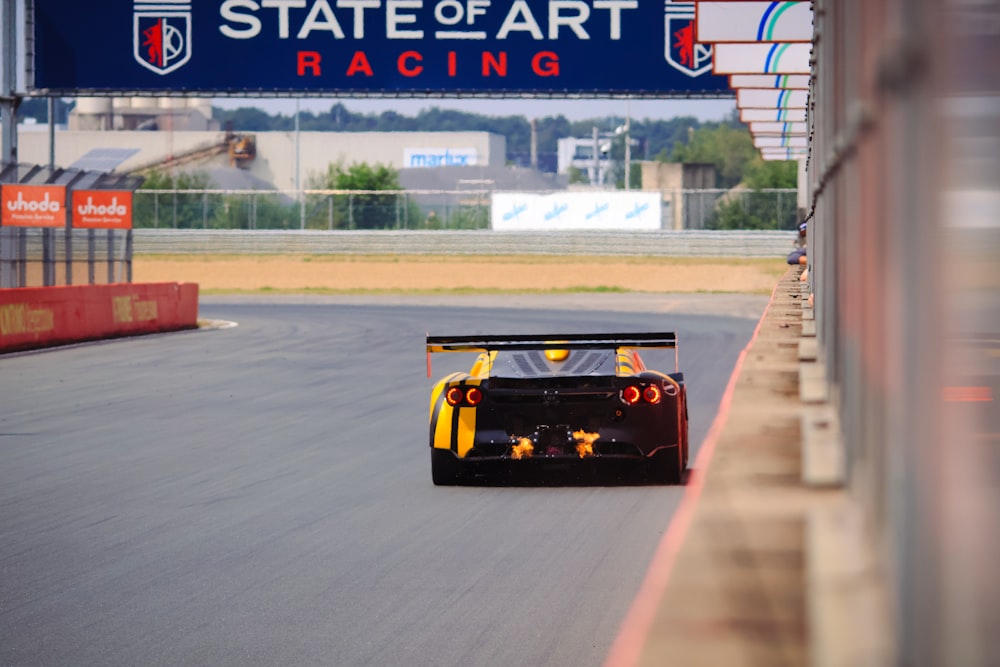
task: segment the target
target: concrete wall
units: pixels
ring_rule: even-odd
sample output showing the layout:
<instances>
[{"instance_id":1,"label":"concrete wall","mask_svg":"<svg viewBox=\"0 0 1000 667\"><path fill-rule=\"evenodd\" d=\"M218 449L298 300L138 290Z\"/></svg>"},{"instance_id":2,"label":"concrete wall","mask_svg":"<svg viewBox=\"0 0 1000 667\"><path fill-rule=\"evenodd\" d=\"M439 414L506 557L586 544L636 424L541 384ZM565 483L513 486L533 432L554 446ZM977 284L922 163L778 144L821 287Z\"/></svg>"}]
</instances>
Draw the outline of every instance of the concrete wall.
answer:
<instances>
[{"instance_id":1,"label":"concrete wall","mask_svg":"<svg viewBox=\"0 0 1000 667\"><path fill-rule=\"evenodd\" d=\"M116 337L189 329L197 327L199 285L191 283L163 283L129 284L120 283L109 285L39 287L0 289L0 353Z\"/></svg>"},{"instance_id":2,"label":"concrete wall","mask_svg":"<svg viewBox=\"0 0 1000 667\"><path fill-rule=\"evenodd\" d=\"M642 171L642 186L644 190L655 191L663 191L685 189L713 189L717 187L714 166L710 164L696 164L666 163L655 161L644 161L640 163Z\"/></svg>"},{"instance_id":3,"label":"concrete wall","mask_svg":"<svg viewBox=\"0 0 1000 667\"><path fill-rule=\"evenodd\" d=\"M676 230L685 229L684 197L681 190L704 189L713 189L717 187L714 166L710 164L694 164L666 163L655 161L644 161L639 163L642 171L642 190L647 191L657 191L663 193L663 199L670 204L672 220L664 220L665 228Z\"/></svg>"}]
</instances>

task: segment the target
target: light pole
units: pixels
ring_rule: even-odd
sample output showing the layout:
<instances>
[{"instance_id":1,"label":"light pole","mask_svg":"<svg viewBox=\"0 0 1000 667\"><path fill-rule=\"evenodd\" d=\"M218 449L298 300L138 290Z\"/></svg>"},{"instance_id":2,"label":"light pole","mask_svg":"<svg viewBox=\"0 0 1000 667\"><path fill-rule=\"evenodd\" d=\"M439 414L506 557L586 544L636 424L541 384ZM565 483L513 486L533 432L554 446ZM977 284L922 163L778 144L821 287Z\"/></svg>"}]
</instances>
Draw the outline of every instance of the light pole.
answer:
<instances>
[{"instance_id":1,"label":"light pole","mask_svg":"<svg viewBox=\"0 0 1000 667\"><path fill-rule=\"evenodd\" d=\"M299 199L300 229L305 230L305 220L304 201L300 178L300 99L296 98L294 130L295 132L295 187L298 199Z\"/></svg>"},{"instance_id":2,"label":"light pole","mask_svg":"<svg viewBox=\"0 0 1000 667\"><path fill-rule=\"evenodd\" d=\"M625 136L625 189L626 191L630 190L631 149L630 122L630 99L626 97L626 113Z\"/></svg>"},{"instance_id":3,"label":"light pole","mask_svg":"<svg viewBox=\"0 0 1000 667\"><path fill-rule=\"evenodd\" d=\"M616 135L624 135L624 140L625 144L624 151L624 190L630 190L630 174L631 152L630 118L627 116L625 125L616 127L615 132Z\"/></svg>"},{"instance_id":4,"label":"light pole","mask_svg":"<svg viewBox=\"0 0 1000 667\"><path fill-rule=\"evenodd\" d=\"M626 191L630 190L631 151L630 124L630 119L627 118L625 128L625 189Z\"/></svg>"}]
</instances>

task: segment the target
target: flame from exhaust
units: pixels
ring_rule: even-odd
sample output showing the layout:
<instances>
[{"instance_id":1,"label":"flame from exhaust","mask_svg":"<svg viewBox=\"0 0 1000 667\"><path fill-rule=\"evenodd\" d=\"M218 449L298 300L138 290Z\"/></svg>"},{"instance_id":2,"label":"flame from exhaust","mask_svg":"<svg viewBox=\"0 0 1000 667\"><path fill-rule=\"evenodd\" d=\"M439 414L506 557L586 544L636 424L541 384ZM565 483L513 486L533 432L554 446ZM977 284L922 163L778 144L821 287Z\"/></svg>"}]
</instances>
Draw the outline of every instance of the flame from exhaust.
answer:
<instances>
[{"instance_id":1,"label":"flame from exhaust","mask_svg":"<svg viewBox=\"0 0 1000 667\"><path fill-rule=\"evenodd\" d=\"M512 448L512 456L515 460L519 460L523 458L529 458L533 455L534 446L530 439L525 437L517 438L518 442Z\"/></svg>"},{"instance_id":2,"label":"flame from exhaust","mask_svg":"<svg viewBox=\"0 0 1000 667\"><path fill-rule=\"evenodd\" d=\"M576 451L581 459L586 457L593 456L593 443L600 437L599 433L591 433L581 430L571 433L577 442L576 447Z\"/></svg>"}]
</instances>

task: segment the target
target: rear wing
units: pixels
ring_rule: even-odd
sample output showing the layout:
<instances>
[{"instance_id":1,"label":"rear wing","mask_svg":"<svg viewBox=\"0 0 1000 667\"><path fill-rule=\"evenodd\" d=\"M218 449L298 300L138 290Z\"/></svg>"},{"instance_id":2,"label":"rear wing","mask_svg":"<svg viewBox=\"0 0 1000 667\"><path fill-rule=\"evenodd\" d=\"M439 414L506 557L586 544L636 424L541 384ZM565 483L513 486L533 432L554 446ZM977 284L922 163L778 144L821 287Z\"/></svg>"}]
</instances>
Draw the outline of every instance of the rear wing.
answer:
<instances>
[{"instance_id":1,"label":"rear wing","mask_svg":"<svg viewBox=\"0 0 1000 667\"><path fill-rule=\"evenodd\" d=\"M427 366L428 377L431 377L431 354L445 352L484 352L520 350L544 350L644 348L674 349L675 372L679 371L679 352L676 332L657 332L651 333L560 334L554 334L541 337L534 335L495 335L487 337L479 336L426 336Z\"/></svg>"}]
</instances>

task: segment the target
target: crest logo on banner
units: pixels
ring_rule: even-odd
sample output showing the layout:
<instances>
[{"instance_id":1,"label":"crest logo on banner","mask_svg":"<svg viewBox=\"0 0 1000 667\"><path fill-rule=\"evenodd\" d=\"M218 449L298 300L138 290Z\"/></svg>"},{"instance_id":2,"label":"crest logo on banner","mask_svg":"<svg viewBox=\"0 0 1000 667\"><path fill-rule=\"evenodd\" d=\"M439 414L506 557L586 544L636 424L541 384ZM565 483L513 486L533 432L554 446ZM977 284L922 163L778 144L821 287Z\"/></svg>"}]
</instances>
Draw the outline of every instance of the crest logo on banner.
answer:
<instances>
[{"instance_id":1,"label":"crest logo on banner","mask_svg":"<svg viewBox=\"0 0 1000 667\"><path fill-rule=\"evenodd\" d=\"M178 69L188 62L191 56L191 0L135 0L133 14L133 54L136 61L144 67L160 75L165 75Z\"/></svg>"},{"instance_id":2,"label":"crest logo on banner","mask_svg":"<svg viewBox=\"0 0 1000 667\"><path fill-rule=\"evenodd\" d=\"M712 46L708 44L701 44L696 41L695 26L695 2L677 2L666 0L665 5L665 59L675 69L691 77L696 77L712 71Z\"/></svg>"}]
</instances>

